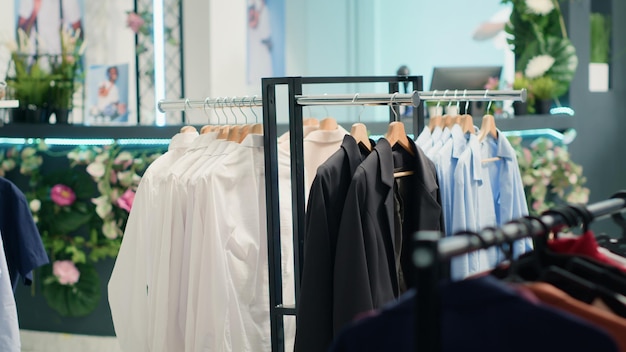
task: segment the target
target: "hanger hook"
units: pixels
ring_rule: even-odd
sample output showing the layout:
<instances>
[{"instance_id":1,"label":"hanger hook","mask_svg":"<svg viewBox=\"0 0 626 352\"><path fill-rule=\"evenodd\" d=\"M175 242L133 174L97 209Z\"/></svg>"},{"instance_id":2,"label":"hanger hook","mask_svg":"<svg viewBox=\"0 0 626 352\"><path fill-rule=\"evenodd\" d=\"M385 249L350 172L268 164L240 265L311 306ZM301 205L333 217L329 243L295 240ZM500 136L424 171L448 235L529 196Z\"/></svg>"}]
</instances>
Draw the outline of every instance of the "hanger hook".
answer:
<instances>
[{"instance_id":1,"label":"hanger hook","mask_svg":"<svg viewBox=\"0 0 626 352\"><path fill-rule=\"evenodd\" d=\"M444 99L449 91L449 89L447 89L444 91L444 97L443 95ZM452 100L449 100L448 107L450 107L452 102Z\"/></svg>"},{"instance_id":2,"label":"hanger hook","mask_svg":"<svg viewBox=\"0 0 626 352\"><path fill-rule=\"evenodd\" d=\"M210 116L208 112L207 111L207 106L209 106L210 105L209 100L210 102L210 97L206 97L203 104L203 111L207 118L207 123L210 124L211 122Z\"/></svg>"},{"instance_id":3,"label":"hanger hook","mask_svg":"<svg viewBox=\"0 0 626 352\"><path fill-rule=\"evenodd\" d=\"M467 99L465 105L465 113L467 116L468 112L469 106L469 101L470 103L469 99ZM467 88L466 90L465 88L463 97L465 101L465 99L467 96Z\"/></svg>"},{"instance_id":4,"label":"hanger hook","mask_svg":"<svg viewBox=\"0 0 626 352\"><path fill-rule=\"evenodd\" d=\"M436 107L437 112L440 106L441 101L438 101ZM437 90L435 89L433 92L433 100L436 96Z\"/></svg>"},{"instance_id":5,"label":"hanger hook","mask_svg":"<svg viewBox=\"0 0 626 352\"><path fill-rule=\"evenodd\" d=\"M395 118L394 121L398 121L398 115L393 105L395 98L398 94L398 92L394 92L396 93L393 93L390 100L390 104L389 104L391 108Z\"/></svg>"},{"instance_id":6,"label":"hanger hook","mask_svg":"<svg viewBox=\"0 0 626 352\"><path fill-rule=\"evenodd\" d=\"M221 119L217 111L217 107L216 106L218 105L221 98L216 96L215 101L213 104L213 109L215 114L217 118L217 124L219 125L223 124L221 122Z\"/></svg>"},{"instance_id":7,"label":"hanger hook","mask_svg":"<svg viewBox=\"0 0 626 352\"><path fill-rule=\"evenodd\" d=\"M247 115L242 108L243 105L244 107L244 102L247 97L248 96L245 96L241 98L239 106L238 104L237 106L240 112L244 117L245 124L248 124L248 117Z\"/></svg>"},{"instance_id":8,"label":"hanger hook","mask_svg":"<svg viewBox=\"0 0 626 352\"><path fill-rule=\"evenodd\" d=\"M492 100L490 98L489 101L487 108L485 112L487 114L489 114L489 111L492 104ZM486 89L484 97L486 100L489 90L489 89Z\"/></svg>"},{"instance_id":9,"label":"hanger hook","mask_svg":"<svg viewBox=\"0 0 626 352\"><path fill-rule=\"evenodd\" d=\"M236 96L232 96L234 97L231 97L231 101L229 105L229 109L234 118L235 124L239 124L239 122L236 114L233 109L234 106L236 106L235 103Z\"/></svg>"},{"instance_id":10,"label":"hanger hook","mask_svg":"<svg viewBox=\"0 0 626 352\"><path fill-rule=\"evenodd\" d=\"M255 101L257 96L255 94L250 101L250 105L249 106L252 112L255 117L255 123L258 123L258 116L255 111L253 107L253 105Z\"/></svg>"},{"instance_id":11,"label":"hanger hook","mask_svg":"<svg viewBox=\"0 0 626 352\"><path fill-rule=\"evenodd\" d=\"M454 98L454 99L456 102L456 112L458 115L459 107L459 100L457 98L458 89L455 89Z\"/></svg>"},{"instance_id":12,"label":"hanger hook","mask_svg":"<svg viewBox=\"0 0 626 352\"><path fill-rule=\"evenodd\" d=\"M190 108L191 109L190 99L188 98L185 99L184 109L184 113L186 114L188 110L186 109ZM184 119L186 120L187 125L190 125L189 118Z\"/></svg>"},{"instance_id":13,"label":"hanger hook","mask_svg":"<svg viewBox=\"0 0 626 352\"><path fill-rule=\"evenodd\" d=\"M361 120L361 117L362 113L365 108L365 105L362 105L361 111L359 112L358 117L358 121L360 124ZM355 104L357 99L359 95L358 91L354 96L352 100L352 104Z\"/></svg>"}]
</instances>

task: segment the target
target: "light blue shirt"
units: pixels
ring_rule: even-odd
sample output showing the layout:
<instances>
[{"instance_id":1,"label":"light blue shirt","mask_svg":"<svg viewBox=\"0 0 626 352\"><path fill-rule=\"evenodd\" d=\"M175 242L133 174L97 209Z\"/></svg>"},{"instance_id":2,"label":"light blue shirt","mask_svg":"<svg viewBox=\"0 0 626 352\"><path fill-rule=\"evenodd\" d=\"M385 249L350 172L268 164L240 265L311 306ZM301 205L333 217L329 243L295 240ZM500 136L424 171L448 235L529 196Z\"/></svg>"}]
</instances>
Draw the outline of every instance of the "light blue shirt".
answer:
<instances>
[{"instance_id":1,"label":"light blue shirt","mask_svg":"<svg viewBox=\"0 0 626 352\"><path fill-rule=\"evenodd\" d=\"M487 171L482 166L481 146L476 135L470 134L466 149L461 153L454 171L451 230L452 234L463 230L472 231L479 231L485 227L495 225L496 219L490 182ZM488 252L484 250L479 250L464 256L455 257L452 261L451 276L454 280L462 279L472 274L484 271L491 268L489 263Z\"/></svg>"},{"instance_id":2,"label":"light blue shirt","mask_svg":"<svg viewBox=\"0 0 626 352\"><path fill-rule=\"evenodd\" d=\"M445 232L446 236L452 236L453 201L454 179L454 174L459 158L466 147L467 141L459 125L454 125L450 131L451 136L442 147L439 152L433 159L436 168L440 191L442 209L444 218Z\"/></svg>"},{"instance_id":3,"label":"light blue shirt","mask_svg":"<svg viewBox=\"0 0 626 352\"><path fill-rule=\"evenodd\" d=\"M515 151L511 144L503 134L499 132L497 139L489 135L481 144L481 151L483 159L498 157L498 160L483 163L486 168L491 181L493 201L497 226L501 226L507 222L528 215L528 209L523 185ZM529 237L515 242L513 246L513 254L515 258L528 251L532 250L532 241ZM503 253L499 251L494 251L495 255L492 259L491 264L495 265L505 259Z\"/></svg>"},{"instance_id":4,"label":"light blue shirt","mask_svg":"<svg viewBox=\"0 0 626 352\"><path fill-rule=\"evenodd\" d=\"M422 131L418 136L416 140L415 141L416 145L424 150L424 148L428 145L432 145L431 134L431 132L428 126L425 126Z\"/></svg>"}]
</instances>

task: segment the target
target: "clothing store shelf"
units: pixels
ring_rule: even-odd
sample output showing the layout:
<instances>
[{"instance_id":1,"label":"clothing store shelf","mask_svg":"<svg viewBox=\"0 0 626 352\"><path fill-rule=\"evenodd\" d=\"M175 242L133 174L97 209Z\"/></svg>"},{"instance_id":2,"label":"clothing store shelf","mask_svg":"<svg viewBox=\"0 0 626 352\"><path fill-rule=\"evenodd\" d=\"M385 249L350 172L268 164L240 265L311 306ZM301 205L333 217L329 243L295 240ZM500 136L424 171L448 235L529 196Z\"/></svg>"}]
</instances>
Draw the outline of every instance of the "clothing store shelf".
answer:
<instances>
[{"instance_id":1,"label":"clothing store shelf","mask_svg":"<svg viewBox=\"0 0 626 352\"><path fill-rule=\"evenodd\" d=\"M180 131L182 126L165 126L161 127L153 126L104 126L66 125L38 124L14 123L0 127L0 133L2 137L23 138L57 138L80 139L106 138L115 139L157 139L170 138ZM202 126L195 126L199 132Z\"/></svg>"},{"instance_id":2,"label":"clothing store shelf","mask_svg":"<svg viewBox=\"0 0 626 352\"><path fill-rule=\"evenodd\" d=\"M565 114L559 114L557 115L523 115L512 118L502 118L496 119L496 126L502 131L517 131L550 128L559 131L563 131L575 127L574 120L572 116ZM480 125L479 121L476 125Z\"/></svg>"}]
</instances>

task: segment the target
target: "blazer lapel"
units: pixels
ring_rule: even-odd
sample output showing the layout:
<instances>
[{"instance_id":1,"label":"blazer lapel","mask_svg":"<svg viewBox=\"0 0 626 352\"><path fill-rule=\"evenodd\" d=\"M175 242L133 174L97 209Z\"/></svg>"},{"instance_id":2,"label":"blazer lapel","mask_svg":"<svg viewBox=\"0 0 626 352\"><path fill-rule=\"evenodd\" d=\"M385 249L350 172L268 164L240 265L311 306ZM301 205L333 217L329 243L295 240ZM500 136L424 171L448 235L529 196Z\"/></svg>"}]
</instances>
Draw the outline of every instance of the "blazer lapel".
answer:
<instances>
[{"instance_id":1,"label":"blazer lapel","mask_svg":"<svg viewBox=\"0 0 626 352\"><path fill-rule=\"evenodd\" d=\"M393 159L392 150L387 140L381 138L374 149L378 155L379 163L379 173L381 185L384 185L382 196L384 200L384 211L386 215L386 223L381 225L381 231L384 238L384 242L389 244L386 250L394 292L397 297L399 295L398 280L396 266L396 248L400 245L395 243L394 202L393 187L394 183L393 170Z\"/></svg>"}]
</instances>

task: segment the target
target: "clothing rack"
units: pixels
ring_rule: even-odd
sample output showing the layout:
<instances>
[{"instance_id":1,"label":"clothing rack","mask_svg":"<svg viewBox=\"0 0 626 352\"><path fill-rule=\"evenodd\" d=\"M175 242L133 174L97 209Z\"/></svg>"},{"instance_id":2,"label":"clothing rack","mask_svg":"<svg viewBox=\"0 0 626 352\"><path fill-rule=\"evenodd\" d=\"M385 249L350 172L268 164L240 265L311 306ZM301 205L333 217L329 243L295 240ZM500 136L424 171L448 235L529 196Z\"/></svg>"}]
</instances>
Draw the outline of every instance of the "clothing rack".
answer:
<instances>
[{"instance_id":1,"label":"clothing rack","mask_svg":"<svg viewBox=\"0 0 626 352\"><path fill-rule=\"evenodd\" d=\"M305 209L304 187L303 122L303 105L390 105L390 121L397 120L397 105L417 105L419 99L416 93L399 94L399 83L411 82L413 91L420 91L422 87L422 76L357 76L355 77L302 77L262 78L264 143L265 151L266 199L270 296L270 314L272 351L284 351L284 335L283 316L296 314L296 307L286 307L282 301L280 218L279 214L277 128L276 115L277 109L276 86L287 86L289 110L289 134L291 166L292 217L294 245L294 271L296 300L299 295L300 275L302 262ZM371 94L304 96L302 93L304 85L318 84L350 84L353 83L388 83L388 94ZM412 114L413 130L418 131L424 124L423 110L414 108Z\"/></svg>"},{"instance_id":2,"label":"clothing rack","mask_svg":"<svg viewBox=\"0 0 626 352\"><path fill-rule=\"evenodd\" d=\"M244 107L262 107L262 100L256 96L250 97L245 96L243 97L235 97L225 97L207 98L203 100L180 99L166 100L160 100L157 105L160 112L164 113L168 111L183 111L205 109L210 107L213 108L231 108L235 107L239 108Z\"/></svg>"},{"instance_id":3,"label":"clothing rack","mask_svg":"<svg viewBox=\"0 0 626 352\"><path fill-rule=\"evenodd\" d=\"M575 219L563 215L558 208L546 212L539 218L528 217L511 221L498 228L486 228L475 234L460 234L449 237L441 238L440 233L431 231L421 231L416 233L413 242L413 263L416 268L415 336L416 340L415 350L421 352L437 352L442 350L441 319L441 305L438 287L442 274L443 264L456 256L499 245L508 244L516 240L528 237L546 236L552 231L557 231L563 228L587 224L594 220L622 211L626 206L626 192L622 191L617 193L609 199L583 207L583 211Z\"/></svg>"},{"instance_id":4,"label":"clothing rack","mask_svg":"<svg viewBox=\"0 0 626 352\"><path fill-rule=\"evenodd\" d=\"M456 90L447 89L445 90L423 91L419 93L420 100L429 101L476 101L513 100L525 102L527 98L527 89L517 90L464 90L454 89Z\"/></svg>"}]
</instances>

